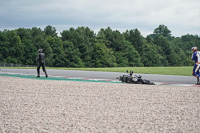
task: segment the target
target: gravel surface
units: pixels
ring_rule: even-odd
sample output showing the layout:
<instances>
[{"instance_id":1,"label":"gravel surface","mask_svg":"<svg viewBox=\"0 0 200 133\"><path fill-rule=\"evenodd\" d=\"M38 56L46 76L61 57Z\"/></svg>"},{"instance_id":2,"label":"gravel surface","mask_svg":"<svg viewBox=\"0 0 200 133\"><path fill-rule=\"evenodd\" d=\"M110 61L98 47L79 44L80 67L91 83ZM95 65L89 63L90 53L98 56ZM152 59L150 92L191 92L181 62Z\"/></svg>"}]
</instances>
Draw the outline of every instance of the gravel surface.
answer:
<instances>
[{"instance_id":1,"label":"gravel surface","mask_svg":"<svg viewBox=\"0 0 200 133\"><path fill-rule=\"evenodd\" d=\"M69 81L55 81L31 79L26 79L10 77L0 77L0 132L8 132L15 133L22 132L29 133L34 132L43 133L68 132L76 133L80 132L87 133L120 133L131 133L138 132L142 133L151 132L189 133L200 133L200 87L183 87L161 86L136 85L132 84L110 83L79 82Z\"/></svg>"}]
</instances>

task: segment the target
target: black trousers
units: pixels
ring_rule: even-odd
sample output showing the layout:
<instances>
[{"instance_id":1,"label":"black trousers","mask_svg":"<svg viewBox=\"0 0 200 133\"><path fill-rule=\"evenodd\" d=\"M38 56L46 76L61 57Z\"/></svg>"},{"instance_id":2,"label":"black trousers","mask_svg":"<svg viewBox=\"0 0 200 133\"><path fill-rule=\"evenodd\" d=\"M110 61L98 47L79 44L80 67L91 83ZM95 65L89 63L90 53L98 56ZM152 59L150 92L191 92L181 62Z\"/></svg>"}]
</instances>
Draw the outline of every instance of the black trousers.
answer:
<instances>
[{"instance_id":1,"label":"black trousers","mask_svg":"<svg viewBox=\"0 0 200 133\"><path fill-rule=\"evenodd\" d=\"M47 76L47 73L45 67L45 62L40 62L39 64L38 62L37 71L38 76L40 76L40 67L42 67L42 69L46 76Z\"/></svg>"}]
</instances>

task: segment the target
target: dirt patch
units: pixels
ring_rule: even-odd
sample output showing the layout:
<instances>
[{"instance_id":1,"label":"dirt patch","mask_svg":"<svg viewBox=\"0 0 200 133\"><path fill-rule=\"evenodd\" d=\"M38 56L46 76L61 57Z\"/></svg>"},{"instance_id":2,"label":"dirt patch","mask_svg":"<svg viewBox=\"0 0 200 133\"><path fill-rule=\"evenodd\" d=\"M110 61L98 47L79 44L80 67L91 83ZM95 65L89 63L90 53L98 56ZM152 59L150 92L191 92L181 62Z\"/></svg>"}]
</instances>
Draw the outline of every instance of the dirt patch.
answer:
<instances>
[{"instance_id":1,"label":"dirt patch","mask_svg":"<svg viewBox=\"0 0 200 133\"><path fill-rule=\"evenodd\" d=\"M102 83L66 81L58 81L26 79L2 76L0 79L0 132L76 132L100 132L104 133L109 132L123 132L127 133L140 132L200 132L200 87L183 87L161 86L151 86L145 85Z\"/></svg>"}]
</instances>

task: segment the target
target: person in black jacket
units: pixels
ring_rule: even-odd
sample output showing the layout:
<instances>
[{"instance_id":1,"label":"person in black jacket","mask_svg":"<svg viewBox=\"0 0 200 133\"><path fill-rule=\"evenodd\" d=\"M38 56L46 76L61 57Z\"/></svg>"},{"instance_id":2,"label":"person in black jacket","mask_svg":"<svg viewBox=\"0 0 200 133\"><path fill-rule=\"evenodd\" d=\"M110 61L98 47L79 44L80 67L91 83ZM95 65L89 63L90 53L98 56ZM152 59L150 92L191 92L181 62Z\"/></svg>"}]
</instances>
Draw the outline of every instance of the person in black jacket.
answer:
<instances>
[{"instance_id":1,"label":"person in black jacket","mask_svg":"<svg viewBox=\"0 0 200 133\"><path fill-rule=\"evenodd\" d=\"M43 71L45 74L47 79L48 76L45 68L45 52L44 54L42 49L38 49L38 55L36 61L37 59L37 65L38 63L37 68L37 72L38 76L36 77L40 77L40 67L42 66Z\"/></svg>"}]
</instances>

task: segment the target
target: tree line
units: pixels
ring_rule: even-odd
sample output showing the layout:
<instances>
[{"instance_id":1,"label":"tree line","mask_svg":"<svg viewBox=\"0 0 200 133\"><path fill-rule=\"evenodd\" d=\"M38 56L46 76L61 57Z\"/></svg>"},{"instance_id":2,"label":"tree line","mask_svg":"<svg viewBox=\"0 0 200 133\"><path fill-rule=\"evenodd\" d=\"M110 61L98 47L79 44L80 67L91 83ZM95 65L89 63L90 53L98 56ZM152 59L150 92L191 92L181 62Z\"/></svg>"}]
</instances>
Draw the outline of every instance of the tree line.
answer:
<instances>
[{"instance_id":1,"label":"tree line","mask_svg":"<svg viewBox=\"0 0 200 133\"><path fill-rule=\"evenodd\" d=\"M42 48L46 55L46 65L50 67L129 67L137 66L135 67L145 66L149 67L164 66L188 66L193 65L191 58L191 47L196 46L200 46L200 37L197 35L183 35L180 37L175 37L171 35L171 31L164 25L160 25L153 31L154 32L146 37L143 37L138 29L128 30L122 33L117 30L113 30L109 27L105 29L101 28L98 34L86 27L70 28L70 29L62 31L58 37L55 27L48 25L43 30L37 27L29 28L20 28L13 30L8 30L0 31L0 62L8 63L21 64L36 65L37 49Z\"/></svg>"}]
</instances>

